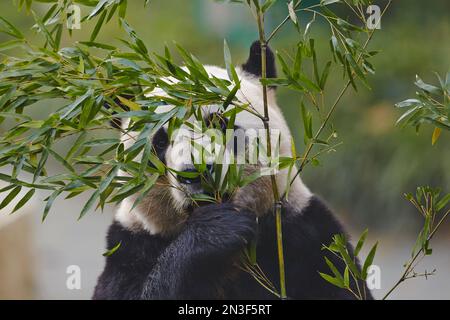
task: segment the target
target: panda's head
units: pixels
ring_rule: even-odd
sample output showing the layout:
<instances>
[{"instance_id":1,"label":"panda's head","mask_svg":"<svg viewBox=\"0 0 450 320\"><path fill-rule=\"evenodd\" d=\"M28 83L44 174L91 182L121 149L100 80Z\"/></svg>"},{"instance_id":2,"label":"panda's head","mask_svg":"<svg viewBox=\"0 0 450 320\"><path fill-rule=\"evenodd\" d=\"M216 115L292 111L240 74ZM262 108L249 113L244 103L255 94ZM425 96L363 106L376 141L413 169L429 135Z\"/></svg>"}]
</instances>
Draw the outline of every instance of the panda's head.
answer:
<instances>
[{"instance_id":1,"label":"panda's head","mask_svg":"<svg viewBox=\"0 0 450 320\"><path fill-rule=\"evenodd\" d=\"M131 229L144 229L153 234L169 234L177 231L184 223L194 207L202 204L196 199L197 195L207 193L205 179L212 177L222 182L232 163L237 163L243 171L243 177L258 174L259 178L228 194L221 200L233 202L236 206L245 207L259 215L269 212L273 204L273 193L269 173L275 172L268 165L267 158L261 157L262 149L266 150L266 133L263 122L259 116L264 114L263 95L262 87L258 80L261 73L261 59L259 42L255 42L251 47L249 57L246 63L236 69L240 82L240 88L236 95L239 102L250 107L251 112L246 110L235 113L232 117L219 106L202 106L201 121L198 116L191 118L174 132L169 133L167 125L160 128L151 137L154 151L160 160L169 168L166 175L159 178L156 184L135 209L131 210L137 195L123 200L115 218L123 225ZM291 157L291 133L275 100L275 88L269 88L268 95L270 135L272 140L272 156ZM298 177L292 185L289 191L291 202L300 210L308 201L310 193ZM284 169L276 172L276 179L279 190L284 194L288 181L288 170ZM205 66L205 70L212 76L229 80L227 70L214 66ZM267 78L276 77L275 64L273 53L267 49ZM171 110L174 106L162 105L156 109L156 113L165 113ZM132 132L121 138L126 145L132 143ZM148 95L152 96L166 95L164 91L157 88ZM129 125L126 120L123 124L125 128ZM198 175L200 165L203 173Z\"/></svg>"}]
</instances>

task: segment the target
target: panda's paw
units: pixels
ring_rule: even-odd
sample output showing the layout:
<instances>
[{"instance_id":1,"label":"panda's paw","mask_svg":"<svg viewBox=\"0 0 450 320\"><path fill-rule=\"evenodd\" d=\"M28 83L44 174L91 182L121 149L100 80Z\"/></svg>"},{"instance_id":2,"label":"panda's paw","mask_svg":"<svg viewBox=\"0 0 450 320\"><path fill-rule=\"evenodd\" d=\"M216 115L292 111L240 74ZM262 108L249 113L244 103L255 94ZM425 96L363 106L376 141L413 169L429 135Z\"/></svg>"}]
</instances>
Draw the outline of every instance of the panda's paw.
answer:
<instances>
[{"instance_id":1,"label":"panda's paw","mask_svg":"<svg viewBox=\"0 0 450 320\"><path fill-rule=\"evenodd\" d=\"M256 215L242 208L238 208L232 204L228 203L226 204L214 204L200 207L195 209L188 221L188 225L193 229L198 237L217 248L238 249L243 247L252 241L256 235Z\"/></svg>"}]
</instances>

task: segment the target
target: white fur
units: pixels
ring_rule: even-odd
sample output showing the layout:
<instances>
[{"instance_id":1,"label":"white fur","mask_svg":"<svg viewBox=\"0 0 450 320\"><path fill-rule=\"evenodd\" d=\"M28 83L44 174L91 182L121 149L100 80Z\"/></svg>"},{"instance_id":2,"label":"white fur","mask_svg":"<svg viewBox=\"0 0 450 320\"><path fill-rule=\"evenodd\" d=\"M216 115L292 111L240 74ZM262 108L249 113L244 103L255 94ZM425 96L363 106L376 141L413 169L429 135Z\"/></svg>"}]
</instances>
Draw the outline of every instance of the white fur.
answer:
<instances>
[{"instance_id":1,"label":"white fur","mask_svg":"<svg viewBox=\"0 0 450 320\"><path fill-rule=\"evenodd\" d=\"M136 208L132 210L133 201L130 199L124 199L119 206L116 213L115 218L121 225L128 229L134 229L142 227L145 230L151 234L156 234L161 232L160 227L150 219L138 209Z\"/></svg>"}]
</instances>

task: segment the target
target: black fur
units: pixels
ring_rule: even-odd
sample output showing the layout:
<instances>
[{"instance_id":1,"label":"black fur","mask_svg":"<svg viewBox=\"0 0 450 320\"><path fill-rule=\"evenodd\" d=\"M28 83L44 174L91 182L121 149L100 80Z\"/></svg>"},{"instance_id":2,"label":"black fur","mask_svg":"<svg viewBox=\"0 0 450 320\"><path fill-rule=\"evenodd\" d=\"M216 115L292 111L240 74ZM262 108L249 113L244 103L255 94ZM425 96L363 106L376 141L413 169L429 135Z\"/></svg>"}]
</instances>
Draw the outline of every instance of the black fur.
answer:
<instances>
[{"instance_id":1,"label":"black fur","mask_svg":"<svg viewBox=\"0 0 450 320\"><path fill-rule=\"evenodd\" d=\"M166 130L162 127L155 133L152 139L152 146L154 150L160 161L166 164L166 156L165 156L169 143L169 138Z\"/></svg>"},{"instance_id":2,"label":"black fur","mask_svg":"<svg viewBox=\"0 0 450 320\"><path fill-rule=\"evenodd\" d=\"M260 77L262 73L261 45L259 41L255 41L251 46L249 55L248 59L246 63L242 65L242 69L248 73ZM274 55L270 47L266 47L266 78L276 78L277 75Z\"/></svg>"},{"instance_id":3,"label":"black fur","mask_svg":"<svg viewBox=\"0 0 450 320\"><path fill-rule=\"evenodd\" d=\"M115 128L118 129L120 129L122 125L122 120L121 118L113 117L110 122L110 125ZM130 109L125 105L120 102L119 98L115 97L113 102L125 111L130 111ZM133 96L128 94L122 94L123 97L129 100L133 99ZM105 100L104 104L103 104L106 109L110 109L111 107L111 105L107 102Z\"/></svg>"},{"instance_id":4,"label":"black fur","mask_svg":"<svg viewBox=\"0 0 450 320\"><path fill-rule=\"evenodd\" d=\"M184 228L178 235L171 238L164 238L144 232L130 232L116 222L110 227L108 238L108 248L112 248L121 242L120 248L107 258L105 268L99 279L93 298L98 299L272 299L277 298L255 281L252 276L238 268L238 262L244 249L252 239L257 238L257 260L260 267L277 288L279 288L275 224L273 215L269 213L259 219L257 228L254 213L236 209L230 204L216 204L200 207L194 210ZM318 272L330 273L323 257L325 254L342 272L344 266L338 258L321 250L322 244L330 244L332 235L343 232L342 228L325 205L318 198L312 197L308 206L300 213L285 203L283 207L283 229L287 291L290 299L354 299L351 294L328 283L320 277ZM371 300L370 291L366 289Z\"/></svg>"}]
</instances>

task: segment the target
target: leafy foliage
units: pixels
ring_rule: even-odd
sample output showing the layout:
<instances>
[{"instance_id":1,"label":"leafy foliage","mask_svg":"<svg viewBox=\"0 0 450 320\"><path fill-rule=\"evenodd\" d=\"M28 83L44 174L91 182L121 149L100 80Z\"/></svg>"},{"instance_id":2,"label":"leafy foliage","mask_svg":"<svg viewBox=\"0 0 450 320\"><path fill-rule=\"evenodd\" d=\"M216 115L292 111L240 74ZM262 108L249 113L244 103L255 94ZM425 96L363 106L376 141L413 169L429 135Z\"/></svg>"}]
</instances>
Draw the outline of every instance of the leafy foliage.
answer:
<instances>
[{"instance_id":1,"label":"leafy foliage","mask_svg":"<svg viewBox=\"0 0 450 320\"><path fill-rule=\"evenodd\" d=\"M10 175L1 173L0 178L13 186L30 189L19 204L24 205L33 195L35 189L50 190L51 194L46 200L43 218L47 216L54 200L65 193L69 199L90 190L92 194L80 213L81 218L94 206L102 208L109 202L119 202L134 193L146 194L156 182L157 177L172 171L160 162L150 148L151 135L168 122L170 132L185 123L189 117L199 115L199 108L206 105L219 104L230 115L237 112L254 112L251 106L238 104L234 97L239 87L239 80L236 75L228 47L225 43L225 63L232 81L210 77L199 60L179 45L174 45L183 62L177 66L168 47L163 55L151 54L137 34L124 20L127 1L102 0L98 1L44 1L50 5L47 13L41 18L35 15L35 29L43 37L43 45L34 44L6 19L1 18L1 31L13 38L0 46L3 52L13 51L14 55L6 55L0 67L0 77L3 81L0 87L0 122L7 118L16 123L0 140L0 167L12 167ZM263 84L285 85L311 96L322 94L331 65L330 60L320 73L313 39L308 39L308 33L304 32L298 44L293 67L288 67L283 56L278 54L285 77L272 80L262 79ZM74 3L94 8L83 20L99 18L89 40L81 42L72 47L60 48L62 26L69 6ZM353 32L364 32L361 28L335 22L337 18L327 6L332 3L322 3L315 7L307 7L298 10L322 10L322 15L330 22L330 31L346 37L340 39L332 51L335 56L351 56L353 60L359 61L358 56L366 56L363 46L350 38ZM132 145L127 147L117 138L90 139L90 133L97 131L113 131L108 122L116 118L131 118L128 128L121 133L139 132ZM128 38L120 40L125 49L94 41L102 26L117 13ZM37 120L27 115L27 110L37 103L61 98L65 103L43 120ZM242 176L242 170L232 166L225 184L213 187L219 197L226 189L241 186L252 181ZM363 75L364 60L354 65L337 58L347 76ZM66 171L49 177L46 168L50 157L61 164ZM70 137L75 137L75 142L66 154L58 154L58 146ZM312 123L309 117L307 130L313 144L326 147L327 143L311 137ZM153 111L161 104L174 105L168 113L157 114ZM282 159L281 167L293 167L300 157ZM307 75L302 63L305 58L314 62L312 73ZM157 87L165 91L164 96L151 96L145 95ZM18 5L32 12L33 1L19 1ZM14 189L3 202L5 206L19 194L18 190ZM32 181L23 181L21 172L32 173ZM273 2L266 2L260 9L267 11ZM298 2L293 4L289 15L292 19L292 10L300 7ZM199 173L205 173L204 166L199 166ZM250 5L259 5L257 0ZM170 77L176 81L166 81Z\"/></svg>"},{"instance_id":2,"label":"leafy foliage","mask_svg":"<svg viewBox=\"0 0 450 320\"><path fill-rule=\"evenodd\" d=\"M433 254L430 246L430 242L436 233L447 219L450 212L448 206L450 203L450 193L442 196L439 188L428 187L418 187L415 194L405 194L405 196L414 206L424 219L424 223L423 227L419 233L415 244L412 250L410 259L404 264L404 271L399 279L394 285L385 295L382 299L385 299L402 283L407 280L419 277L427 277L435 274L436 269L430 272L426 270L423 272L416 272L417 265L423 257Z\"/></svg>"},{"instance_id":3,"label":"leafy foliage","mask_svg":"<svg viewBox=\"0 0 450 320\"><path fill-rule=\"evenodd\" d=\"M5 33L17 39L16 46L22 48L23 58L9 56L2 63L0 76L4 81L0 89L2 93L0 122L7 118L15 119L17 123L0 141L1 166L13 166L12 175L2 174L1 178L9 183L34 189L53 190L52 195L48 198L44 214L45 219L54 199L65 191L69 198L88 190L96 190L81 211L80 218L99 200L99 206L103 207L106 202L119 202L134 192L148 192L158 177L166 172L166 168L150 150L150 138L161 126L170 121L173 128L180 126L183 120L195 115L201 106L221 103L225 107L233 101L236 90L230 90L230 81L210 77L197 59L177 44L177 50L183 59L184 69L174 63L168 47L164 56L149 53L142 41L125 21L121 22L130 39L121 40L130 49L124 52L112 46L91 41L57 51L58 47L53 45L59 41L41 23L41 29L46 39L44 47L39 47L29 43L17 29L4 19ZM98 130L112 130L109 123L114 118L133 118L124 134L133 131L141 132L133 145L126 149L119 139L100 139L88 140L88 133ZM67 102L45 120L34 120L24 114L24 110L39 101L63 97ZM48 177L45 168L49 155L62 164L68 172ZM65 156L54 152L54 146L70 136L77 136L75 143ZM162 88L167 95L160 97L145 97L145 93L156 87ZM170 104L176 107L164 114L155 114L154 109L160 104ZM33 173L32 183L19 180L18 175L23 171ZM89 52L89 48L99 48L107 53L99 58ZM5 206L17 196L15 191L3 201ZM137 155L144 150L144 159L136 160ZM169 82L164 79L170 76L180 82ZM118 176L119 170L133 177ZM97 152L92 155L88 154L92 148ZM134 96L133 100L127 100L126 96ZM27 194L23 200L29 199L31 194ZM46 49L49 44L54 51ZM149 160L154 166L147 166ZM124 105L130 110L123 110Z\"/></svg>"},{"instance_id":4,"label":"leafy foliage","mask_svg":"<svg viewBox=\"0 0 450 320\"><path fill-rule=\"evenodd\" d=\"M409 279L434 275L436 270L420 272L416 271L417 266L422 257L433 254L430 245L430 241L446 220L450 212L448 206L450 203L450 193L442 196L440 188L422 187L418 187L415 194L405 194L405 196L414 206L424 219L424 223L423 227L419 233L415 244L411 253L411 258L404 264L404 271L400 278L394 285L385 295L383 299L385 299L403 282ZM340 273L336 267L326 256L325 260L333 275L320 273L321 277L331 284L349 291L358 299L366 299L366 292L362 290L360 284L367 280L368 275L367 270L372 264L376 253L378 242L372 247L364 261L361 272L357 269L356 260L365 242L368 230L366 229L360 237L355 248L353 258L350 250L346 245L346 240L344 235L335 235L331 244L327 246L323 245L323 249L339 257L346 266L343 274Z\"/></svg>"},{"instance_id":5,"label":"leafy foliage","mask_svg":"<svg viewBox=\"0 0 450 320\"><path fill-rule=\"evenodd\" d=\"M432 137L432 144L434 145L437 141L441 133L441 129L450 130L450 71L443 80L437 73L436 75L439 81L439 85L434 85L426 83L417 75L415 84L418 88L419 92L416 92L416 98L408 99L396 104L396 107L406 109L403 115L396 122L404 126L408 125L416 127L417 132L420 129L421 125L425 123L432 124L435 128Z\"/></svg>"},{"instance_id":6,"label":"leafy foliage","mask_svg":"<svg viewBox=\"0 0 450 320\"><path fill-rule=\"evenodd\" d=\"M367 279L368 273L368 269L372 264L377 250L378 242L373 246L364 260L359 259L360 252L366 240L368 230L366 229L360 237L353 253L351 252L347 246L347 241L344 235L336 234L338 235L333 236L332 242L329 246L324 245L322 250L326 250L335 255L345 264L345 269L343 274L341 274L336 266L326 257L324 257L326 263L330 269L333 275L319 273L322 278L328 282L336 286L347 290L353 294L357 299L361 300L366 299L366 293L364 283ZM364 261L361 271L359 271L356 260Z\"/></svg>"},{"instance_id":7,"label":"leafy foliage","mask_svg":"<svg viewBox=\"0 0 450 320\"><path fill-rule=\"evenodd\" d=\"M421 257L433 254L429 242L445 221L450 213L450 209L444 210L450 202L450 194L441 196L441 188L427 187L417 187L415 195L408 193L404 197L411 202L424 219L424 225L419 233L415 244L412 250L410 260L404 264L404 271L400 278L386 294L383 299L387 298L403 281L418 277L427 277L434 274L436 270L430 272L426 271L422 273L414 271ZM439 86L428 84L417 76L415 84L420 90L417 94L417 99L408 99L396 104L396 107L409 109L399 119L396 123L415 126L417 131L423 123L430 123L436 126L432 136L432 144L434 145L439 137L441 128L450 130L449 122L450 110L449 98L450 86L450 72L444 81L437 75L439 82ZM345 240L344 236L335 235L332 245L323 247L340 256L346 265L345 273L350 272L357 285L358 280L366 281L367 274L367 266L371 264L376 251L376 244L372 249L365 261L361 274L355 269L354 262L350 259L348 250L345 246ZM363 298L360 292L356 292L349 286L348 275L341 275L330 261L325 260L335 276L320 273L325 280L339 287L347 289L359 299ZM367 229L361 237L355 249L355 257L358 254L367 234Z\"/></svg>"},{"instance_id":8,"label":"leafy foliage","mask_svg":"<svg viewBox=\"0 0 450 320\"><path fill-rule=\"evenodd\" d=\"M424 226L420 232L415 245L410 256L414 257L418 251L422 251L425 255L429 255L433 252L429 246L429 242L436 229L444 220L440 220L445 217L449 212L444 213L444 210L450 202L450 193L440 197L441 193L441 189L437 188L423 187L418 187L415 196L409 193L404 195L406 199L411 202L424 219Z\"/></svg>"}]
</instances>

